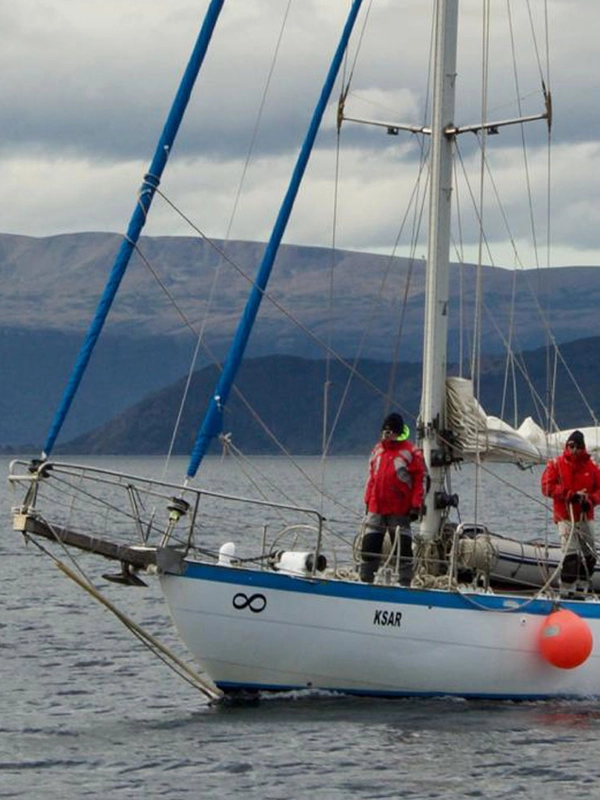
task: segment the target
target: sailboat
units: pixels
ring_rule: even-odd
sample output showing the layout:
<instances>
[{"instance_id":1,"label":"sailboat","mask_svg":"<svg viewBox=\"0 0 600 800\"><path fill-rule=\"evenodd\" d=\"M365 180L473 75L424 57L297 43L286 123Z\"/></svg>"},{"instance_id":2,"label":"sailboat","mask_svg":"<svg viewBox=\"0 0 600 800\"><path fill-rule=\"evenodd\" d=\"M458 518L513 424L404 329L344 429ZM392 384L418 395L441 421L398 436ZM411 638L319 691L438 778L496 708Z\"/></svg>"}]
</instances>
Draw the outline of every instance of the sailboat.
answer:
<instances>
[{"instance_id":1,"label":"sailboat","mask_svg":"<svg viewBox=\"0 0 600 800\"><path fill-rule=\"evenodd\" d=\"M177 632L199 665L196 681L212 699L224 694L311 690L380 697L441 696L522 700L600 695L600 603L594 593L563 599L556 587L556 569L534 590L494 585L490 575L489 532L483 524L452 524L449 518L458 501L450 488L449 473L465 455L459 423L448 412L446 375L450 230L454 143L463 132L494 132L505 125L550 118L550 99L535 117L458 127L454 119L459 0L435 0L434 66L431 127L418 130L431 140L430 207L421 410L417 429L429 476L422 514L414 534L415 575L410 587L399 584L399 554L393 550L371 584L359 580L354 535L334 542L328 537L328 521L317 507L207 491L193 479L211 440L223 433L223 414L310 151L344 56L362 2L352 4L303 147L236 336L197 439L185 479L180 482L126 474L94 466L63 462L50 457L54 444L148 212L193 83L216 24L223 0L213 0L155 157L142 186L136 210L41 457L33 462L13 462L9 481L26 489L21 503L14 509L13 526L29 540L77 548L119 563L122 571L106 577L130 586L157 577ZM204 532L214 527L215 508L228 508L219 547L206 546ZM113 605L68 565L60 562L61 569L108 607ZM132 622L127 622L137 635L144 635Z\"/></svg>"}]
</instances>

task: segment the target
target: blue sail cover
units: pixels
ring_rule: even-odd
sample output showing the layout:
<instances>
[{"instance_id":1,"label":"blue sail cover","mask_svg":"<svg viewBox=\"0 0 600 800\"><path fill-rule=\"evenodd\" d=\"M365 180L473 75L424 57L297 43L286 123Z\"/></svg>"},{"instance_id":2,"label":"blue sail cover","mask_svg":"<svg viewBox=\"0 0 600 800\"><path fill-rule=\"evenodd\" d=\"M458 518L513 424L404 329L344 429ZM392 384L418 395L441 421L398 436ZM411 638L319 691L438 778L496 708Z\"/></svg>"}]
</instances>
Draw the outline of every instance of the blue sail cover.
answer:
<instances>
[{"instance_id":1,"label":"blue sail cover","mask_svg":"<svg viewBox=\"0 0 600 800\"><path fill-rule=\"evenodd\" d=\"M51 427L44 449L44 457L50 454L67 415L130 260L146 220L151 204L165 167L191 95L192 90L204 59L217 21L225 0L211 0L196 42L169 113L148 172L144 177L136 205L95 314L73 369Z\"/></svg>"},{"instance_id":2,"label":"blue sail cover","mask_svg":"<svg viewBox=\"0 0 600 800\"><path fill-rule=\"evenodd\" d=\"M190 479L194 476L213 438L223 431L223 412L244 353L272 268L276 255L287 225L323 116L337 77L362 1L354 0L347 19L302 147L287 191L283 201L243 314L201 427L190 459L187 474Z\"/></svg>"}]
</instances>

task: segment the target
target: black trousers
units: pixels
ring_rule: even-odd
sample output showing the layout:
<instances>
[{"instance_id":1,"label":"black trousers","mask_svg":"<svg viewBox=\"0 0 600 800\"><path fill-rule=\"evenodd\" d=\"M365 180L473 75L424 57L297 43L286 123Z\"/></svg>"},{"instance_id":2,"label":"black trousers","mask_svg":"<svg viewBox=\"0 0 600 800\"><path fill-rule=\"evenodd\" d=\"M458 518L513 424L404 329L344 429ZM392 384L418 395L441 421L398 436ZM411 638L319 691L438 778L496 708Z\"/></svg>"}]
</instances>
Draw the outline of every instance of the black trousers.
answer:
<instances>
[{"instance_id":1,"label":"black trousers","mask_svg":"<svg viewBox=\"0 0 600 800\"><path fill-rule=\"evenodd\" d=\"M383 562L382 552L386 532L389 536L393 547L395 543L397 530L400 537L400 569L400 582L404 585L410 585L413 573L412 536L409 517L397 515L381 515L368 512L361 544L361 561L359 571L361 580L368 583L373 583L375 573ZM390 566L394 567L396 563L396 554L390 559Z\"/></svg>"}]
</instances>

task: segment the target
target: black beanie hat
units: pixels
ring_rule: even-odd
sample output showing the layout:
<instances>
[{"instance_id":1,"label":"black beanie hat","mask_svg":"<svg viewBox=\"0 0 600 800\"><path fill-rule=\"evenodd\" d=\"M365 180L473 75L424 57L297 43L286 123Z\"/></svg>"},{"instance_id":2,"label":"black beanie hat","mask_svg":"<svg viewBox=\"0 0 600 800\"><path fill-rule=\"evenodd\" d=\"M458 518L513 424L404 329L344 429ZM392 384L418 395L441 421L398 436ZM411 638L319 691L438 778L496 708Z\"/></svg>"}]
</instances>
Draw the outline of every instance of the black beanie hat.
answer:
<instances>
[{"instance_id":1,"label":"black beanie hat","mask_svg":"<svg viewBox=\"0 0 600 800\"><path fill-rule=\"evenodd\" d=\"M583 433L578 430L574 430L567 439L567 443L572 442L580 448L585 448L585 441Z\"/></svg>"},{"instance_id":2,"label":"black beanie hat","mask_svg":"<svg viewBox=\"0 0 600 800\"><path fill-rule=\"evenodd\" d=\"M404 421L402 416L398 413L390 413L384 420L382 424L382 430L388 428L394 433L398 435L402 434L404 430Z\"/></svg>"}]
</instances>

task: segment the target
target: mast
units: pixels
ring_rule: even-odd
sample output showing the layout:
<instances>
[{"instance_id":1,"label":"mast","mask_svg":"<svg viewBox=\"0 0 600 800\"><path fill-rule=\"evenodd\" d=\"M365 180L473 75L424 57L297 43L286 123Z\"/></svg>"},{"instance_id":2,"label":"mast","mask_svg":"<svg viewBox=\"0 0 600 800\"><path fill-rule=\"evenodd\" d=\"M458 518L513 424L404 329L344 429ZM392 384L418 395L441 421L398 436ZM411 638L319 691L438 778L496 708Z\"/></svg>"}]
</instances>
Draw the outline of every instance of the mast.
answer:
<instances>
[{"instance_id":1,"label":"mast","mask_svg":"<svg viewBox=\"0 0 600 800\"><path fill-rule=\"evenodd\" d=\"M450 234L451 216L455 91L458 14L458 0L436 0L432 124L430 195L423 360L423 381L420 420L423 450L431 481L425 501L425 508L420 533L424 538L432 538L437 535L441 524L443 511L447 504L444 486L446 468L451 458L443 439L445 424L445 389L447 358Z\"/></svg>"}]
</instances>

